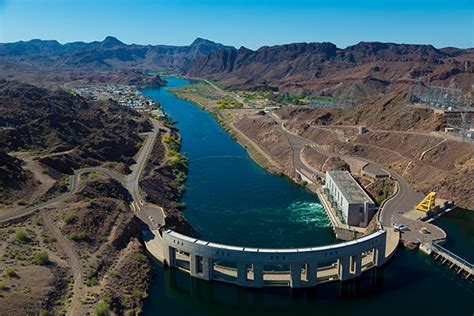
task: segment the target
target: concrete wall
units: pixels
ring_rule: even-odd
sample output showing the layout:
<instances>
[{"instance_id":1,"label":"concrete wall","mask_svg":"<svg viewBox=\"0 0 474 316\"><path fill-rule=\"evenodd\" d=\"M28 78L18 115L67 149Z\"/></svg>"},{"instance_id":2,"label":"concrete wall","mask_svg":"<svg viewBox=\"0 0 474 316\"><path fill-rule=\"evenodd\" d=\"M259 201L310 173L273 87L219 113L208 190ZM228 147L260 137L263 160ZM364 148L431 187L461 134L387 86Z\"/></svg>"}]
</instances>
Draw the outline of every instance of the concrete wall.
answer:
<instances>
[{"instance_id":1,"label":"concrete wall","mask_svg":"<svg viewBox=\"0 0 474 316\"><path fill-rule=\"evenodd\" d=\"M342 212L347 224L351 226L355 226L366 227L372 218L376 211L376 206L372 203L349 203L342 194L329 173L326 173L326 181L325 186L329 192L332 197L337 203ZM362 207L364 215L360 218L360 207ZM358 184L361 191L365 190Z\"/></svg>"},{"instance_id":2,"label":"concrete wall","mask_svg":"<svg viewBox=\"0 0 474 316\"><path fill-rule=\"evenodd\" d=\"M189 237L168 229L161 232L162 236L164 261L171 266L176 266L176 258L180 255L185 258L189 258L189 272L192 276L207 280L215 279L216 270L214 264L216 262L224 262L232 264L228 269L220 267L220 273L227 273L236 277L236 283L241 286L258 287L264 287L264 267L278 264L290 266L288 273L289 287L304 287L316 285L318 276L318 267L327 271L328 267L322 267L323 264L336 263L334 267L330 265L328 269L334 269L338 280L346 280L359 276L362 270L362 256L374 256L374 266L381 266L385 261L386 232L382 230L361 238L350 241L327 246L289 249L275 249L240 247L218 244ZM252 275L252 279L248 279L248 275Z\"/></svg>"}]
</instances>

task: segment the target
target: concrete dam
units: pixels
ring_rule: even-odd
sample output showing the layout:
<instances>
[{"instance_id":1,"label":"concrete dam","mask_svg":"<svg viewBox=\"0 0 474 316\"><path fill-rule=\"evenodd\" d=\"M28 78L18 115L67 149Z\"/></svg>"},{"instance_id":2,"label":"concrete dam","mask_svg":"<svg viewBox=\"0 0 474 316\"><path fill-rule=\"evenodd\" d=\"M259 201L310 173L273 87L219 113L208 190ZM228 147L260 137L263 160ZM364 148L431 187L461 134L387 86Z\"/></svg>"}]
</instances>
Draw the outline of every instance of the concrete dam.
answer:
<instances>
[{"instance_id":1,"label":"concrete dam","mask_svg":"<svg viewBox=\"0 0 474 316\"><path fill-rule=\"evenodd\" d=\"M334 281L344 281L358 277L362 273L384 264L394 252L394 248L387 249L387 231L379 230L369 235L351 241L325 246L303 248L273 249L240 247L213 243L186 236L169 229L164 228L152 232L154 236L145 243L151 254L164 264L181 270L188 273L193 277L209 281L219 281L236 284L240 286L259 288L270 286L290 287L295 288L312 287L322 283Z\"/></svg>"}]
</instances>

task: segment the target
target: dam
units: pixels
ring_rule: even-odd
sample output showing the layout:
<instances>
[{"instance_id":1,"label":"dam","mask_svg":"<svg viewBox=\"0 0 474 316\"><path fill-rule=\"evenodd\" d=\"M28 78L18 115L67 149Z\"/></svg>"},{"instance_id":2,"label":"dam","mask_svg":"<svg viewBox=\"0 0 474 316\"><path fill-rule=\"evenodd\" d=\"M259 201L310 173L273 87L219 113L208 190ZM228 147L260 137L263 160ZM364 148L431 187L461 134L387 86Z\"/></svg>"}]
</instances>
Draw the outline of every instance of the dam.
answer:
<instances>
[{"instance_id":1,"label":"dam","mask_svg":"<svg viewBox=\"0 0 474 316\"><path fill-rule=\"evenodd\" d=\"M385 315L399 315L400 309L387 309L387 306L398 306L402 302L410 305L414 314L426 311L426 301L444 301L446 292L456 294L459 311L468 312L472 310L470 301L474 292L474 288L465 282L453 282L452 278L460 278L448 269L420 252L411 251L401 248L390 258L390 264L364 270L359 277L340 282L335 267L337 262L317 261L317 286L301 287L295 293L290 285L290 265L288 261L274 265L263 265L265 287L257 290L247 287L235 286L238 261L228 262L212 259L214 271L213 282L197 277L190 277L190 256L176 247L177 259L175 268L168 268L157 261L154 266L155 276L143 311L144 315L154 315L158 313L205 315L286 315L290 312L294 314L329 314L335 312L359 316L367 314L367 304L371 305L371 310L384 310ZM270 175L253 163L242 148L231 139L214 121L210 115L191 103L176 98L166 89L188 84L186 80L166 77L169 83L167 87L144 89L144 93L162 104L163 109L171 116L183 138L182 152L189 154L190 166L187 190L182 200L186 203L185 217L196 227L200 241L218 244L260 249L283 249L314 248L335 245L334 233L318 198L310 192L280 177ZM464 256L466 249L468 258L472 261L472 211L455 211L435 221L449 233L447 247ZM440 304L437 308L439 313L451 313L451 304ZM330 267L333 280L325 281L322 272L324 267ZM252 281L252 265L246 263L248 281ZM301 269L301 278L304 283L307 266L304 262ZM281 282L274 279L283 279L281 286L270 285L268 281ZM196 273L201 274L201 265L197 265ZM229 171L231 167L238 168L238 172ZM149 244L149 249L155 248L156 244ZM201 199L205 193L210 199Z\"/></svg>"},{"instance_id":2,"label":"dam","mask_svg":"<svg viewBox=\"0 0 474 316\"><path fill-rule=\"evenodd\" d=\"M154 231L154 237L146 242L147 248L153 256L168 266L178 268L194 277L208 281L221 281L247 287L261 288L268 286L288 286L294 288L311 287L321 283L333 281L345 281L359 276L364 272L376 267L383 265L392 253L386 250L386 232L381 230L361 238L346 242L332 245L306 248L280 249L250 248L218 244L189 237L168 229Z\"/></svg>"},{"instance_id":3,"label":"dam","mask_svg":"<svg viewBox=\"0 0 474 316\"><path fill-rule=\"evenodd\" d=\"M319 207L315 217L326 217L316 194L291 184L284 178L262 173L260 167L252 165L251 171L261 177L282 184L280 193L271 189L264 194L246 190L238 201L250 200L259 205L269 204L270 208L263 215L258 209L244 219L251 223L255 221L266 222L263 216L274 219L275 224L252 229L247 225L245 234L239 229L235 238L227 239L226 236L233 235L232 227L236 224L230 218L224 219L229 224L217 226L230 229L220 235L211 234L217 227L199 230L199 225L216 220L208 210L205 218L202 209L192 209L196 202L189 199L197 188L191 184L183 199L187 206L185 213L191 224L198 227L198 232L202 239L186 236L162 226L152 229L153 238L148 238L146 244L150 253L165 265L179 269L194 277L209 281L221 281L247 287L312 287L318 284L333 281L344 281L358 277L364 272L383 265L395 250L394 246L386 247L388 235L381 227L367 236L342 243L326 236L331 233L328 229L328 219L324 218L325 226L321 227L313 225L311 219L292 228L292 219L282 212L292 212L288 209L281 211L279 204L271 204L278 196L293 190L296 194L276 203L295 204L293 199L312 198ZM195 176L195 172L203 172L202 163L211 160L212 168L207 172L212 173L221 164L222 172L230 173L234 170L241 175L245 173L248 166L239 163L248 158L241 147L232 141L232 145L237 145L223 152L217 145L216 133L224 132L219 128L212 134L206 133L204 124L200 124L191 136L183 130L183 152L187 153L186 140L190 138L195 141L190 146L201 145L199 151L189 150L190 170L189 182L196 180L200 182L200 187L207 181L205 174ZM228 198L222 190L222 194L213 198L213 193L221 188L214 187L198 197L201 200L211 198L216 205L222 205L218 212L225 213L228 207L237 204L239 213L230 214L235 218L240 218L242 211L249 207L248 203L239 205L236 196ZM236 177L229 181L245 187L247 181L256 181L251 177ZM266 241L271 238L259 234L273 235L275 231L286 227L281 236L274 236L272 244ZM301 235L297 232L301 230L309 230L311 234ZM219 204L225 199L232 204L223 205ZM244 236L250 236L254 240L246 240ZM189 120L188 116L177 120ZM195 215L200 215L198 220L194 219ZM326 234L325 238L313 238L318 237ZM160 219L159 223L164 223L165 219ZM314 207L310 204L305 205L309 208ZM220 214L214 214L218 219Z\"/></svg>"}]
</instances>

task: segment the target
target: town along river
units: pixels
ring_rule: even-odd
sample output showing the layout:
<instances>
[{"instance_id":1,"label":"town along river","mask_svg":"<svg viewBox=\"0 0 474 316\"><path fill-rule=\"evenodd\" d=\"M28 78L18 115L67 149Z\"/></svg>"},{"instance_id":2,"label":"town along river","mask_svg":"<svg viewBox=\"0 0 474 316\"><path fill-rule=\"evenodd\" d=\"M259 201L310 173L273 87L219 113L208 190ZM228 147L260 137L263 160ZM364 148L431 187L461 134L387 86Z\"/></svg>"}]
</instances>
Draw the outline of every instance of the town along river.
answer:
<instances>
[{"instance_id":1,"label":"town along river","mask_svg":"<svg viewBox=\"0 0 474 316\"><path fill-rule=\"evenodd\" d=\"M253 162L242 147L229 137L210 115L193 104L175 97L166 89L186 85L189 81L179 78L167 77L168 85L164 87L142 89L143 93L161 104L164 110L176 123L182 138L182 151L189 157L189 170L185 193L182 200L186 205L185 216L202 239L219 243L241 246L275 248L317 246L336 242L334 236L317 197L312 193L283 177L271 175ZM217 282L207 282L195 279L177 269L164 269L159 263L155 263L155 275L144 309L144 315L243 315L324 315L328 314L341 315L392 315L422 313L429 311L431 315L443 315L450 313L472 315L474 291L471 285L431 259L418 252L400 249L395 257L383 268L364 274L359 279L341 284L337 282L319 285L314 289L297 290L269 288L258 290L247 289ZM474 241L460 231L456 236L461 240L457 243L474 248Z\"/></svg>"}]
</instances>

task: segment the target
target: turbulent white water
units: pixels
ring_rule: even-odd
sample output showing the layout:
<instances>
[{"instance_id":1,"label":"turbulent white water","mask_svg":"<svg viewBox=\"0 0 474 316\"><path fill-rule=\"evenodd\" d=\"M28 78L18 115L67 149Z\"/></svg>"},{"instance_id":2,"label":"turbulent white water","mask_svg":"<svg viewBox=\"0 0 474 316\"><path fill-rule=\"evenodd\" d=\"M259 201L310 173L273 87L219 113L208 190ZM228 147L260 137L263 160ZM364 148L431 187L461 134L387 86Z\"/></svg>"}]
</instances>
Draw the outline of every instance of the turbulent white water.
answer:
<instances>
[{"instance_id":1,"label":"turbulent white water","mask_svg":"<svg viewBox=\"0 0 474 316\"><path fill-rule=\"evenodd\" d=\"M289 214L290 212L290 217L293 222L302 223L322 228L331 226L328 221L324 210L322 205L318 203L312 202L293 202L288 208Z\"/></svg>"}]
</instances>

